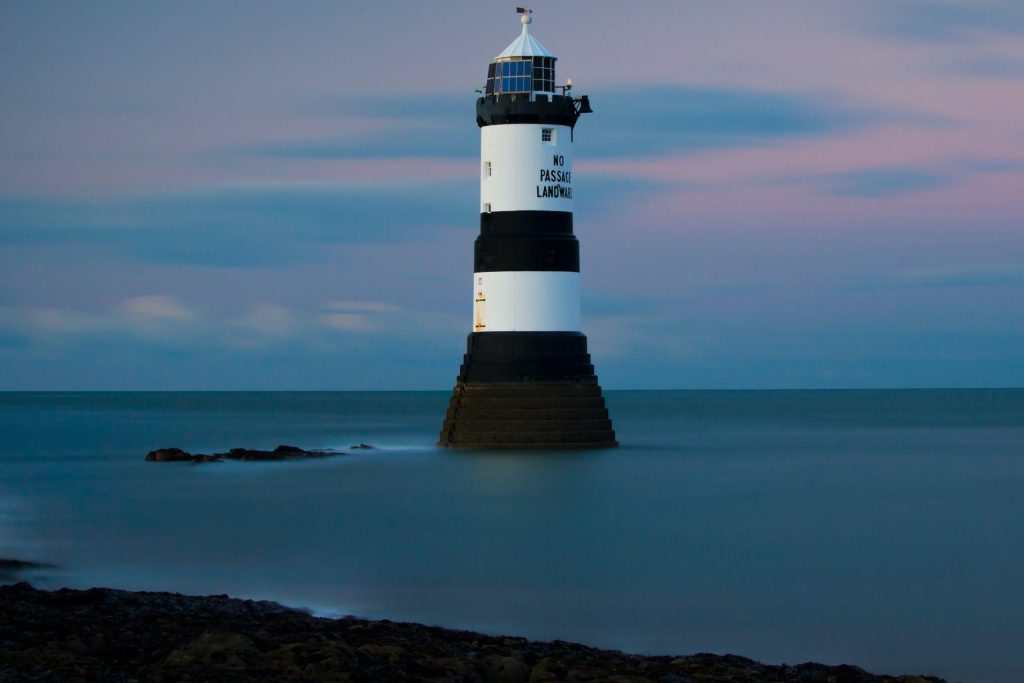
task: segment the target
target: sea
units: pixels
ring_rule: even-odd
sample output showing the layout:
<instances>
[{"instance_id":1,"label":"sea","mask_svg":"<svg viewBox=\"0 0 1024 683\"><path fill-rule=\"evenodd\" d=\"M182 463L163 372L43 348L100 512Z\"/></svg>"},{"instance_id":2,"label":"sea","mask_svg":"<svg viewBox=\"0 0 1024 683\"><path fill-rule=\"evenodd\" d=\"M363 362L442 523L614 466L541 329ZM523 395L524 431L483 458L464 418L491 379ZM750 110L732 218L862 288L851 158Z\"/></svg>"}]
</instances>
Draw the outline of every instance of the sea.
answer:
<instances>
[{"instance_id":1,"label":"sea","mask_svg":"<svg viewBox=\"0 0 1024 683\"><path fill-rule=\"evenodd\" d=\"M0 393L0 556L53 564L27 578L40 587L111 587L269 599L329 616L351 614L656 654L735 653L770 663L853 663L877 673L938 675L955 682L1024 682L1024 390L839 390L835 391L608 391L605 395L621 447L596 451L490 452L439 449L434 446L448 399L447 392ZM167 446L208 453L233 447L272 448L280 444L339 450L334 458L287 462L159 463L143 461L148 450ZM350 450L362 442L374 450Z\"/></svg>"}]
</instances>

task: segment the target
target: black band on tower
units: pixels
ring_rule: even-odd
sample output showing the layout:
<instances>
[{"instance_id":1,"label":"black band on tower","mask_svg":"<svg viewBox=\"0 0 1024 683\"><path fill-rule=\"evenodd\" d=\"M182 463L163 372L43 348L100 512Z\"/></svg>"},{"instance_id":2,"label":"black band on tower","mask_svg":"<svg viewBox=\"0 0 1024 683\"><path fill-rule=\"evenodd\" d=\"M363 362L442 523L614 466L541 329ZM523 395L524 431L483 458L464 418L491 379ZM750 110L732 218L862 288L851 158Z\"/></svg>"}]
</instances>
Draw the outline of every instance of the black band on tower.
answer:
<instances>
[{"instance_id":1,"label":"black band on tower","mask_svg":"<svg viewBox=\"0 0 1024 683\"><path fill-rule=\"evenodd\" d=\"M548 235L530 236L479 236L475 242L474 249L474 272L521 271L554 271L579 272L579 243L572 234L557 236Z\"/></svg>"},{"instance_id":2,"label":"black band on tower","mask_svg":"<svg viewBox=\"0 0 1024 683\"><path fill-rule=\"evenodd\" d=\"M470 333L467 339L467 350L459 377L460 382L519 382L528 381L585 382L597 384L587 347L586 336L578 332L489 332L485 333Z\"/></svg>"},{"instance_id":3,"label":"black band on tower","mask_svg":"<svg viewBox=\"0 0 1024 683\"><path fill-rule=\"evenodd\" d=\"M574 127L579 115L574 100L571 96L535 94L532 102L528 94L504 94L496 96L479 97L476 105L478 126L482 128L489 125L512 124L539 124L562 125Z\"/></svg>"},{"instance_id":4,"label":"black band on tower","mask_svg":"<svg viewBox=\"0 0 1024 683\"><path fill-rule=\"evenodd\" d=\"M565 211L502 211L481 213L480 220L481 227L480 234L485 236L514 235L554 235L558 234L571 235L573 231L573 213Z\"/></svg>"}]
</instances>

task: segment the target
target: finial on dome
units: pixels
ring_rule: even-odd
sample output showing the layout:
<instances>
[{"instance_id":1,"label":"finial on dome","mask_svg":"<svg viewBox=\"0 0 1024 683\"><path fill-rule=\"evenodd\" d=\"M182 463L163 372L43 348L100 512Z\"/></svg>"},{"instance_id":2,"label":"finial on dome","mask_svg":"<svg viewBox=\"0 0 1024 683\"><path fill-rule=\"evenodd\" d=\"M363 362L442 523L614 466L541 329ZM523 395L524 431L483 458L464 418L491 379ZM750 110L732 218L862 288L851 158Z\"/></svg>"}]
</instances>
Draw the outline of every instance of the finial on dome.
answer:
<instances>
[{"instance_id":1,"label":"finial on dome","mask_svg":"<svg viewBox=\"0 0 1024 683\"><path fill-rule=\"evenodd\" d=\"M527 7L517 7L516 9L517 13L522 15L520 20L523 25L524 33L527 29L527 25L532 22L532 10Z\"/></svg>"},{"instance_id":2,"label":"finial on dome","mask_svg":"<svg viewBox=\"0 0 1024 683\"><path fill-rule=\"evenodd\" d=\"M522 29L521 34L494 59L499 60L529 57L555 57L544 48L528 30L528 26L532 19L532 10L526 7L516 7L517 13L521 15Z\"/></svg>"}]
</instances>

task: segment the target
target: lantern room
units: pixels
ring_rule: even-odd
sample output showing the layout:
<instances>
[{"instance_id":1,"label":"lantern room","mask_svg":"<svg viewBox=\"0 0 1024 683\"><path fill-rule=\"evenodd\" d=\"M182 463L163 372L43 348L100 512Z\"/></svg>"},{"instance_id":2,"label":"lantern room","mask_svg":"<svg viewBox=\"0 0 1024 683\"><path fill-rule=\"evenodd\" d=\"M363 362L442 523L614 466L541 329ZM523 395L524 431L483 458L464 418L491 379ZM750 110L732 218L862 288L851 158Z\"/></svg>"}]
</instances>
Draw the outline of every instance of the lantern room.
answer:
<instances>
[{"instance_id":1,"label":"lantern room","mask_svg":"<svg viewBox=\"0 0 1024 683\"><path fill-rule=\"evenodd\" d=\"M550 95L555 93L555 57L529 33L528 27L532 20L529 10L521 10L522 34L489 64L485 91L485 95L518 94L527 94L540 93Z\"/></svg>"}]
</instances>

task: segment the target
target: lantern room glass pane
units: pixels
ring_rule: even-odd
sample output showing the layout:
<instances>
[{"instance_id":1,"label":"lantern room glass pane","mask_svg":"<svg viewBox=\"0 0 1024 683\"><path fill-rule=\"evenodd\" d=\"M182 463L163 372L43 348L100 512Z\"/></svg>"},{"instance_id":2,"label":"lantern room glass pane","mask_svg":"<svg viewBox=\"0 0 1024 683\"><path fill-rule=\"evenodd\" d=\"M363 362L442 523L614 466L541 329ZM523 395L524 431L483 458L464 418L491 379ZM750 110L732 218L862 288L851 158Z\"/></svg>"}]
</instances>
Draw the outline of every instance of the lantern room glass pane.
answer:
<instances>
[{"instance_id":1,"label":"lantern room glass pane","mask_svg":"<svg viewBox=\"0 0 1024 683\"><path fill-rule=\"evenodd\" d=\"M488 74L485 91L488 94L541 92L548 93L554 92L554 58L546 57L529 57L529 58L506 60L490 63L488 67Z\"/></svg>"}]
</instances>

